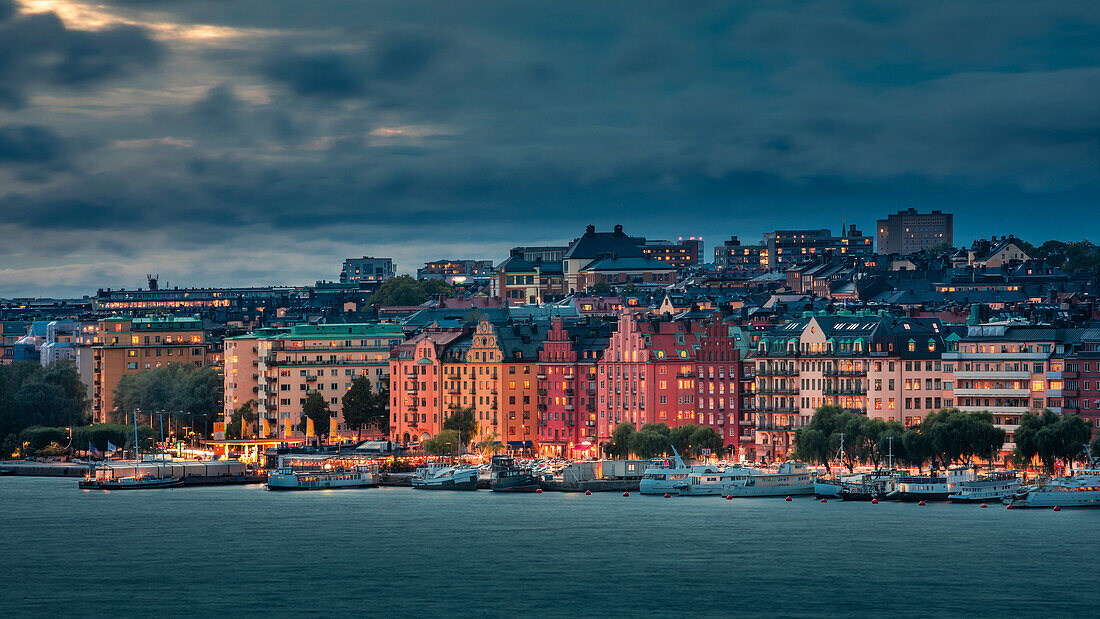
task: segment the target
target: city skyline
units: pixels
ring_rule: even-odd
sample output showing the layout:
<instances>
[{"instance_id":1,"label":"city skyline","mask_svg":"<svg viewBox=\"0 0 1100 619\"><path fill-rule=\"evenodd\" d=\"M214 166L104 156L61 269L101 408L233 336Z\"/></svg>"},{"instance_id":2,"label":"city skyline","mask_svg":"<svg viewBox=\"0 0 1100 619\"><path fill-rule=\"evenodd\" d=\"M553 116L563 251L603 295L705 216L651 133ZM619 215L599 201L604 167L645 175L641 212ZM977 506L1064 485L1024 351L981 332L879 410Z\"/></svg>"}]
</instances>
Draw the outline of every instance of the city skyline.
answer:
<instances>
[{"instance_id":1,"label":"city skyline","mask_svg":"<svg viewBox=\"0 0 1100 619\"><path fill-rule=\"evenodd\" d=\"M414 3L328 3L302 14L292 2L0 1L0 39L11 60L0 71L0 297L84 295L100 287L138 286L149 272L180 285L304 284L337 277L342 259L365 254L393 257L403 273L438 257L504 259L510 246L567 243L590 223L602 230L621 223L631 233L658 239L702 234L709 249L733 234L751 242L774 228L839 228L843 220L872 235L876 219L909 207L955 213L956 242L1011 233L1029 241L1087 239L1099 177L1096 160L1099 119L1089 96L1100 81L1100 10L1092 3L1002 4L994 14L977 2L913 8L866 3L779 3L760 9L706 3L631 12L583 3L523 7L509 4L425 8Z\"/></svg>"}]
</instances>

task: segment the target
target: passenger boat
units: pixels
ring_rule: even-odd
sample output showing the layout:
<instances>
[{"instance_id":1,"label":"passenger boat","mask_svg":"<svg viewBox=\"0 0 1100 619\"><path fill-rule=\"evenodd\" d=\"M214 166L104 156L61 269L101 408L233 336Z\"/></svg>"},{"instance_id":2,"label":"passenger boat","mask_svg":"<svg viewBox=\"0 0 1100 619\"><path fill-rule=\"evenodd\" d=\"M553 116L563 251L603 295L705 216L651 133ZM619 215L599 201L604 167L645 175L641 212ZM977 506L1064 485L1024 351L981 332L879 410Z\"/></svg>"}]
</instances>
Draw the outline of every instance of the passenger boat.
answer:
<instances>
[{"instance_id":1,"label":"passenger boat","mask_svg":"<svg viewBox=\"0 0 1100 619\"><path fill-rule=\"evenodd\" d=\"M267 490L312 490L368 488L377 487L373 474L368 467L357 467L353 469L311 470L295 470L291 468L281 468L269 476L266 486Z\"/></svg>"},{"instance_id":2,"label":"passenger boat","mask_svg":"<svg viewBox=\"0 0 1100 619\"><path fill-rule=\"evenodd\" d=\"M454 490L476 490L478 486L479 469L475 468L470 468L442 465L429 465L419 467L411 481L412 487L419 489Z\"/></svg>"},{"instance_id":3,"label":"passenger boat","mask_svg":"<svg viewBox=\"0 0 1100 619\"><path fill-rule=\"evenodd\" d=\"M78 488L83 489L120 490L154 489L174 487L182 484L182 478L161 478L149 475L123 477L118 479L86 479L78 481Z\"/></svg>"},{"instance_id":4,"label":"passenger boat","mask_svg":"<svg viewBox=\"0 0 1100 619\"><path fill-rule=\"evenodd\" d=\"M972 480L960 482L953 492L948 497L948 501L954 503L980 503L997 502L1016 493L1020 488L1020 482L1017 471L995 471Z\"/></svg>"},{"instance_id":5,"label":"passenger boat","mask_svg":"<svg viewBox=\"0 0 1100 619\"><path fill-rule=\"evenodd\" d=\"M840 493L840 498L845 501L871 501L877 499L882 500L895 490L898 477L896 471L888 471L884 470L865 474L860 478L846 484Z\"/></svg>"},{"instance_id":6,"label":"passenger boat","mask_svg":"<svg viewBox=\"0 0 1100 619\"><path fill-rule=\"evenodd\" d=\"M815 483L814 476L807 465L801 462L783 462L774 473L761 471L755 471L743 479L735 480L724 487L724 495L736 497L758 497L812 495L815 491Z\"/></svg>"},{"instance_id":7,"label":"passenger boat","mask_svg":"<svg viewBox=\"0 0 1100 619\"><path fill-rule=\"evenodd\" d=\"M1035 487L1024 488L1002 500L1013 507L1036 508L1040 507L1079 508L1100 508L1100 467L1094 463L1090 468L1079 469L1074 476L1056 478Z\"/></svg>"},{"instance_id":8,"label":"passenger boat","mask_svg":"<svg viewBox=\"0 0 1100 619\"><path fill-rule=\"evenodd\" d=\"M669 494L683 496L723 495L728 484L744 480L757 472L752 469L733 467L722 469L712 465L703 465L689 466L684 463L677 450L673 448L673 459L663 460L661 465L645 469L639 484L640 494L657 495Z\"/></svg>"},{"instance_id":9,"label":"passenger boat","mask_svg":"<svg viewBox=\"0 0 1100 619\"><path fill-rule=\"evenodd\" d=\"M975 476L972 469L968 467L955 467L948 470L946 476L938 476L934 473L928 476L902 476L898 478L896 489L886 495L886 499L906 502L933 501L946 501L950 495L956 492L962 483L973 480Z\"/></svg>"},{"instance_id":10,"label":"passenger boat","mask_svg":"<svg viewBox=\"0 0 1100 619\"><path fill-rule=\"evenodd\" d=\"M732 484L746 482L750 477L761 474L760 472L750 468L731 467L721 470L711 466L696 466L689 476L687 486L679 489L679 495L684 496L726 495L726 488Z\"/></svg>"},{"instance_id":11,"label":"passenger boat","mask_svg":"<svg viewBox=\"0 0 1100 619\"><path fill-rule=\"evenodd\" d=\"M539 483L537 477L528 469L518 466L512 456L493 456L491 462L490 489L497 492L533 492L539 489Z\"/></svg>"}]
</instances>

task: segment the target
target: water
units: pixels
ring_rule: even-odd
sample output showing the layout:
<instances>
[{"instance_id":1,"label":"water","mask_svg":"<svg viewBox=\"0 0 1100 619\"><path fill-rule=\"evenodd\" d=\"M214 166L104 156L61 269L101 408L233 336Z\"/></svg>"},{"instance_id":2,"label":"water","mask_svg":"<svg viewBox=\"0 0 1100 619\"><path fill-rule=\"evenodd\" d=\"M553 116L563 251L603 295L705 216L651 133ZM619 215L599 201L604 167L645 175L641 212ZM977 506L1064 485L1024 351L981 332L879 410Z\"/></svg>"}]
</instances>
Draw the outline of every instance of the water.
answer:
<instances>
[{"instance_id":1,"label":"water","mask_svg":"<svg viewBox=\"0 0 1100 619\"><path fill-rule=\"evenodd\" d=\"M1100 510L1006 510L1001 506L878 504L765 499L675 498L547 493L514 495L474 492L431 492L399 488L277 493L255 486L118 492L79 491L73 479L0 478L0 617L61 615L166 616L493 616L583 617L602 616L917 616L966 614L972 616L1097 616L1095 578Z\"/></svg>"}]
</instances>

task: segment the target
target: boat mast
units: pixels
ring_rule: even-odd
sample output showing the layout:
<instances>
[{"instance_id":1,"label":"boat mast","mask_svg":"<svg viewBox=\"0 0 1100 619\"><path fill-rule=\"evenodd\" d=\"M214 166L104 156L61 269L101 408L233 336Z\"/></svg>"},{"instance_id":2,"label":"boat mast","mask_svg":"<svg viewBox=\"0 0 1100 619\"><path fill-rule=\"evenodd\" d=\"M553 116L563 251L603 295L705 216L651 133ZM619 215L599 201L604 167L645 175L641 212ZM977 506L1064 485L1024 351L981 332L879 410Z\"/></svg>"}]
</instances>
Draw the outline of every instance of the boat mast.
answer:
<instances>
[{"instance_id":1,"label":"boat mast","mask_svg":"<svg viewBox=\"0 0 1100 619\"><path fill-rule=\"evenodd\" d=\"M893 456L892 449L894 437L889 435L888 440L889 451L888 456L888 461L890 469L892 470L894 469L893 460Z\"/></svg>"},{"instance_id":2,"label":"boat mast","mask_svg":"<svg viewBox=\"0 0 1100 619\"><path fill-rule=\"evenodd\" d=\"M135 482L140 476L139 468L140 466L140 454L138 438L138 426L137 411L135 410L134 414L135 450Z\"/></svg>"}]
</instances>

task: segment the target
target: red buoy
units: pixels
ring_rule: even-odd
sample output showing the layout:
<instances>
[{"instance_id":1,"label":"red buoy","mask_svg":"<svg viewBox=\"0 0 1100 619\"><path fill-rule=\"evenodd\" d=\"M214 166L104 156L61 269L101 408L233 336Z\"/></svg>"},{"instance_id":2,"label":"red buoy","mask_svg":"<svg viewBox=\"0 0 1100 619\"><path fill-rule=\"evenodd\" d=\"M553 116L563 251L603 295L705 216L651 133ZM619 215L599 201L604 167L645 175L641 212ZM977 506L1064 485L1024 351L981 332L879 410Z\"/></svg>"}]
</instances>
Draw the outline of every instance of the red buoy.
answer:
<instances>
[{"instance_id":1,"label":"red buoy","mask_svg":"<svg viewBox=\"0 0 1100 619\"><path fill-rule=\"evenodd\" d=\"M622 496L626 497L630 497L629 492L624 492Z\"/></svg>"},{"instance_id":2,"label":"red buoy","mask_svg":"<svg viewBox=\"0 0 1100 619\"><path fill-rule=\"evenodd\" d=\"M539 488L535 490L535 493L541 493L544 491L540 488Z\"/></svg>"},{"instance_id":3,"label":"red buoy","mask_svg":"<svg viewBox=\"0 0 1100 619\"><path fill-rule=\"evenodd\" d=\"M872 504L878 504L878 502L879 502L877 498L873 498L871 501Z\"/></svg>"},{"instance_id":4,"label":"red buoy","mask_svg":"<svg viewBox=\"0 0 1100 619\"><path fill-rule=\"evenodd\" d=\"M585 495L590 495L592 494L590 490L586 490L585 493Z\"/></svg>"},{"instance_id":5,"label":"red buoy","mask_svg":"<svg viewBox=\"0 0 1100 619\"><path fill-rule=\"evenodd\" d=\"M1053 511L1057 511L1055 512L1061 511L1061 507L1059 506L1054 506Z\"/></svg>"},{"instance_id":6,"label":"red buoy","mask_svg":"<svg viewBox=\"0 0 1100 619\"><path fill-rule=\"evenodd\" d=\"M664 498L671 498L671 495L669 493L665 493L664 496Z\"/></svg>"},{"instance_id":7,"label":"red buoy","mask_svg":"<svg viewBox=\"0 0 1100 619\"><path fill-rule=\"evenodd\" d=\"M925 501L921 500L918 504L920 506L924 506L926 505Z\"/></svg>"},{"instance_id":8,"label":"red buoy","mask_svg":"<svg viewBox=\"0 0 1100 619\"><path fill-rule=\"evenodd\" d=\"M1006 509L1014 509L1014 506L1010 504L1008 505L1007 505Z\"/></svg>"},{"instance_id":9,"label":"red buoy","mask_svg":"<svg viewBox=\"0 0 1100 619\"><path fill-rule=\"evenodd\" d=\"M793 500L792 499L790 496L787 496L785 499L785 501L789 502Z\"/></svg>"},{"instance_id":10,"label":"red buoy","mask_svg":"<svg viewBox=\"0 0 1100 619\"><path fill-rule=\"evenodd\" d=\"M819 501L822 503L827 503L827 499L823 498Z\"/></svg>"},{"instance_id":11,"label":"red buoy","mask_svg":"<svg viewBox=\"0 0 1100 619\"><path fill-rule=\"evenodd\" d=\"M724 498L726 498L726 500L732 500L732 495L728 495Z\"/></svg>"},{"instance_id":12,"label":"red buoy","mask_svg":"<svg viewBox=\"0 0 1100 619\"><path fill-rule=\"evenodd\" d=\"M984 503L979 507L983 508L987 508L987 504Z\"/></svg>"}]
</instances>

